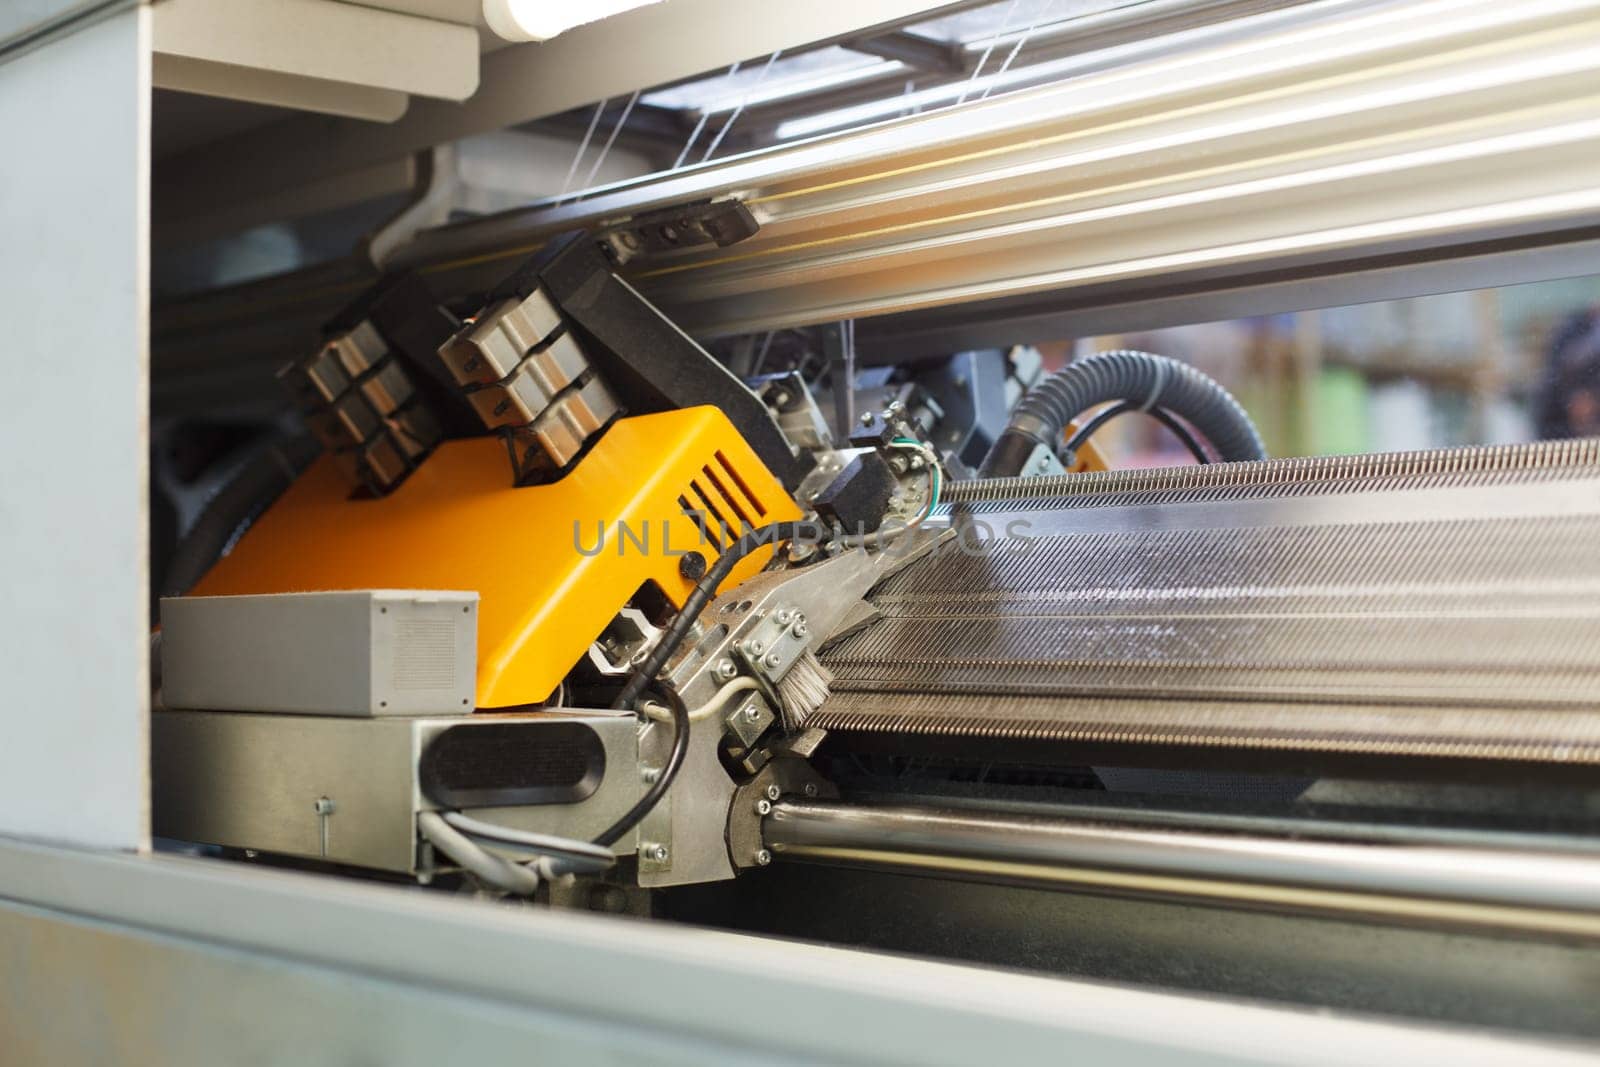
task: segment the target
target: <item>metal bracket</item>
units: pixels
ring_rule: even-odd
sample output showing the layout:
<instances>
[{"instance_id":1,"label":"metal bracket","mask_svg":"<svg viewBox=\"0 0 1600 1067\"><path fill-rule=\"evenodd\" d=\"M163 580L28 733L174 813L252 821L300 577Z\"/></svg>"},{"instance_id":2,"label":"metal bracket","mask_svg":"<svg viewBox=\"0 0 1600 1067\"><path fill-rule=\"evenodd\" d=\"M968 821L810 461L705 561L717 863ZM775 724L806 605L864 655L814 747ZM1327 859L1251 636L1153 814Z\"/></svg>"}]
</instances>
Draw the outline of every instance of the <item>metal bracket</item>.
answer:
<instances>
[{"instance_id":1,"label":"metal bracket","mask_svg":"<svg viewBox=\"0 0 1600 1067\"><path fill-rule=\"evenodd\" d=\"M599 235L600 242L619 266L640 255L667 252L713 244L719 247L726 247L753 236L761 226L747 206L736 198L717 201L707 200L639 215L608 229Z\"/></svg>"},{"instance_id":2,"label":"metal bracket","mask_svg":"<svg viewBox=\"0 0 1600 1067\"><path fill-rule=\"evenodd\" d=\"M397 249L408 242L421 230L448 221L458 187L455 150L451 144L442 144L416 153L417 180L410 200L392 216L369 233L362 242L362 254L381 272Z\"/></svg>"},{"instance_id":3,"label":"metal bracket","mask_svg":"<svg viewBox=\"0 0 1600 1067\"><path fill-rule=\"evenodd\" d=\"M729 809L727 836L729 858L735 870L768 865L772 856L765 847L762 832L762 821L771 810L773 803L785 795L812 798L838 798L838 788L817 773L805 760L792 756L779 756L766 763L754 777L736 791Z\"/></svg>"}]
</instances>

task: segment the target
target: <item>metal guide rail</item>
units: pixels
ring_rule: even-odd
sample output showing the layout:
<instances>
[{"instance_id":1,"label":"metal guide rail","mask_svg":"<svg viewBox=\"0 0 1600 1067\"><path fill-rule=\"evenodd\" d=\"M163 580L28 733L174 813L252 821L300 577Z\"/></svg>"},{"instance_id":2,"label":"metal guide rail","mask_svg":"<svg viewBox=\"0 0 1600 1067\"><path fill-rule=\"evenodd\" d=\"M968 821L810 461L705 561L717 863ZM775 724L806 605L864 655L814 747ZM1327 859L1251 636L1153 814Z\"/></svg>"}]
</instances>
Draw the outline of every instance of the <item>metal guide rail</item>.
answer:
<instances>
[{"instance_id":1,"label":"metal guide rail","mask_svg":"<svg viewBox=\"0 0 1600 1067\"><path fill-rule=\"evenodd\" d=\"M1593 465L1596 441L1363 458L1273 461L1179 472L1129 472L952 487L954 537L942 550L885 581L871 597L883 618L824 652L836 689L814 724L838 732L1380 756L1420 756L1600 764L1600 572L1593 550L1600 537L1600 469Z\"/></svg>"},{"instance_id":2,"label":"metal guide rail","mask_svg":"<svg viewBox=\"0 0 1600 1067\"><path fill-rule=\"evenodd\" d=\"M1596 238L1600 197L1586 177L1600 156L1595 73L1600 67L1600 5L1593 0L1327 0L1261 11L1076 57L1053 84L733 158L422 232L384 266L418 270L448 299L488 288L512 264L558 233L582 228L604 235L662 210L737 200L760 230L739 243L641 255L626 264L627 278L686 329L700 337L902 313L917 322L883 318L863 329L863 343L924 348L975 341L951 330L1002 313L1036 323L1029 337L1083 335L1045 316L1138 306L1166 298L1217 297L1285 282L1581 248ZM171 367L208 360L218 330L229 329L229 352L267 350L296 320L312 322L370 283L372 268L348 260L156 308L156 362ZM1540 277L1580 271L1569 263L1527 267ZM1340 302L1325 289L1300 307Z\"/></svg>"},{"instance_id":3,"label":"metal guide rail","mask_svg":"<svg viewBox=\"0 0 1600 1067\"><path fill-rule=\"evenodd\" d=\"M764 838L778 859L905 870L919 873L1102 892L1144 894L1214 903L1382 918L1394 922L1488 928L1591 940L1600 935L1596 898L1600 877L1591 845L1568 840L1542 847L1491 844L1459 832L1423 831L1374 839L1348 829L1309 826L1294 835L1271 836L1205 826L1165 826L1112 813L1092 817L954 806L868 805L793 799L778 803L764 821Z\"/></svg>"}]
</instances>

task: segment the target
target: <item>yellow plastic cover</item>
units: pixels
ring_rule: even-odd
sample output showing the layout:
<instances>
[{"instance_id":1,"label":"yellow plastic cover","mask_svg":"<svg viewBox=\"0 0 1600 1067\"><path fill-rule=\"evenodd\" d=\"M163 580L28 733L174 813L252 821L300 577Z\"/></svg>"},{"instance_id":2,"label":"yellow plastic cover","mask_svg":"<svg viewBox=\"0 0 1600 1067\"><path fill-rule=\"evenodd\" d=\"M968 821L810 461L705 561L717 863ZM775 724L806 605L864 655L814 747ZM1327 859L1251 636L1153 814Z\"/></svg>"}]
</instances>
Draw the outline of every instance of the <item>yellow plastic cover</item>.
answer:
<instances>
[{"instance_id":1,"label":"yellow plastic cover","mask_svg":"<svg viewBox=\"0 0 1600 1067\"><path fill-rule=\"evenodd\" d=\"M743 529L800 518L799 509L719 409L700 407L620 420L571 471L557 483L513 489L504 444L492 437L446 441L395 492L378 499L350 499L348 483L325 455L284 494L192 591L195 596L376 588L465 590L479 592L477 706L500 708L543 702L630 598L649 580L678 606L695 585L678 573L682 553L694 549L711 561ZM772 552L764 547L741 562L728 579L734 585L764 567Z\"/></svg>"}]
</instances>

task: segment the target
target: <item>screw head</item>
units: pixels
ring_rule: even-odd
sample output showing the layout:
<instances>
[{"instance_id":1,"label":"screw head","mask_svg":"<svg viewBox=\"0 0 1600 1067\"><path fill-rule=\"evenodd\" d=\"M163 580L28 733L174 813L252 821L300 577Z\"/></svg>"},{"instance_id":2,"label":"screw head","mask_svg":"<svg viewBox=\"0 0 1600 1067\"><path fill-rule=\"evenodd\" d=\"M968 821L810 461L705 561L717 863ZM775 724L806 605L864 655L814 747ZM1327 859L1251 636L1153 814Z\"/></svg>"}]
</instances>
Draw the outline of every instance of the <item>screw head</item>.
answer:
<instances>
[{"instance_id":1,"label":"screw head","mask_svg":"<svg viewBox=\"0 0 1600 1067\"><path fill-rule=\"evenodd\" d=\"M866 426L871 426L873 422L874 416L872 412L863 412L859 418L861 425Z\"/></svg>"},{"instance_id":2,"label":"screw head","mask_svg":"<svg viewBox=\"0 0 1600 1067\"><path fill-rule=\"evenodd\" d=\"M764 650L764 644L759 641L751 640L746 643L746 651L753 655L760 655Z\"/></svg>"},{"instance_id":3,"label":"screw head","mask_svg":"<svg viewBox=\"0 0 1600 1067\"><path fill-rule=\"evenodd\" d=\"M319 815L331 815L335 810L335 804L329 797L324 796L317 798L314 802L314 812Z\"/></svg>"},{"instance_id":4,"label":"screw head","mask_svg":"<svg viewBox=\"0 0 1600 1067\"><path fill-rule=\"evenodd\" d=\"M774 783L767 786L765 790L765 794L768 799L772 801L777 801L782 793L778 785Z\"/></svg>"},{"instance_id":5,"label":"screw head","mask_svg":"<svg viewBox=\"0 0 1600 1067\"><path fill-rule=\"evenodd\" d=\"M717 664L715 668L715 673L718 679L725 681L730 680L739 672L736 664L731 659L723 658Z\"/></svg>"},{"instance_id":6,"label":"screw head","mask_svg":"<svg viewBox=\"0 0 1600 1067\"><path fill-rule=\"evenodd\" d=\"M809 798L813 798L817 796L819 792L818 786L814 783L809 782L804 785L803 790L804 795Z\"/></svg>"},{"instance_id":7,"label":"screw head","mask_svg":"<svg viewBox=\"0 0 1600 1067\"><path fill-rule=\"evenodd\" d=\"M666 862L670 854L666 845L657 843L645 846L644 852L647 858L658 863L662 863Z\"/></svg>"},{"instance_id":8,"label":"screw head","mask_svg":"<svg viewBox=\"0 0 1600 1067\"><path fill-rule=\"evenodd\" d=\"M744 716L746 720L753 723L759 720L760 716L760 710L758 706L752 704L745 709Z\"/></svg>"},{"instance_id":9,"label":"screw head","mask_svg":"<svg viewBox=\"0 0 1600 1067\"><path fill-rule=\"evenodd\" d=\"M755 808L757 814L763 816L770 814L772 810L772 803L768 800L764 798L757 801Z\"/></svg>"},{"instance_id":10,"label":"screw head","mask_svg":"<svg viewBox=\"0 0 1600 1067\"><path fill-rule=\"evenodd\" d=\"M691 550L679 558L679 566L680 575L689 581L697 581L705 575L707 570L707 562L705 556L697 551Z\"/></svg>"},{"instance_id":11,"label":"screw head","mask_svg":"<svg viewBox=\"0 0 1600 1067\"><path fill-rule=\"evenodd\" d=\"M777 611L776 618L779 623L788 625L793 617L794 613L787 609Z\"/></svg>"},{"instance_id":12,"label":"screw head","mask_svg":"<svg viewBox=\"0 0 1600 1067\"><path fill-rule=\"evenodd\" d=\"M764 665L770 669L775 669L781 662L781 658L778 653L774 652L768 654L763 661Z\"/></svg>"},{"instance_id":13,"label":"screw head","mask_svg":"<svg viewBox=\"0 0 1600 1067\"><path fill-rule=\"evenodd\" d=\"M772 855L770 851L764 848L757 851L755 855L755 861L758 866L769 866L772 861Z\"/></svg>"},{"instance_id":14,"label":"screw head","mask_svg":"<svg viewBox=\"0 0 1600 1067\"><path fill-rule=\"evenodd\" d=\"M661 772L661 768L650 766L644 766L640 768L641 780L647 784L651 784L659 779Z\"/></svg>"},{"instance_id":15,"label":"screw head","mask_svg":"<svg viewBox=\"0 0 1600 1067\"><path fill-rule=\"evenodd\" d=\"M795 637L800 638L806 637L808 633L808 627L804 621L797 621L791 630Z\"/></svg>"}]
</instances>

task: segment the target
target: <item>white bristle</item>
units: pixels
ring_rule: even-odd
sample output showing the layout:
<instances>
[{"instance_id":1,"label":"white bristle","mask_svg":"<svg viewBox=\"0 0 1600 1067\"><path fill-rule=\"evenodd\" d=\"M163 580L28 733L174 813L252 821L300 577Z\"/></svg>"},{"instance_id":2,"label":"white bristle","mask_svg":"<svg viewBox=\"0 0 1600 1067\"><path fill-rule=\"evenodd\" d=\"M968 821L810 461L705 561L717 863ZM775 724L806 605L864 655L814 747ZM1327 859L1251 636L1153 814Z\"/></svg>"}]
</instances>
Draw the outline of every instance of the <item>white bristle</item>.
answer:
<instances>
[{"instance_id":1,"label":"white bristle","mask_svg":"<svg viewBox=\"0 0 1600 1067\"><path fill-rule=\"evenodd\" d=\"M792 666L778 684L778 694L781 705L780 711L783 728L790 733L796 732L804 727L806 720L828 699L833 674L821 664L813 652L808 649Z\"/></svg>"}]
</instances>

